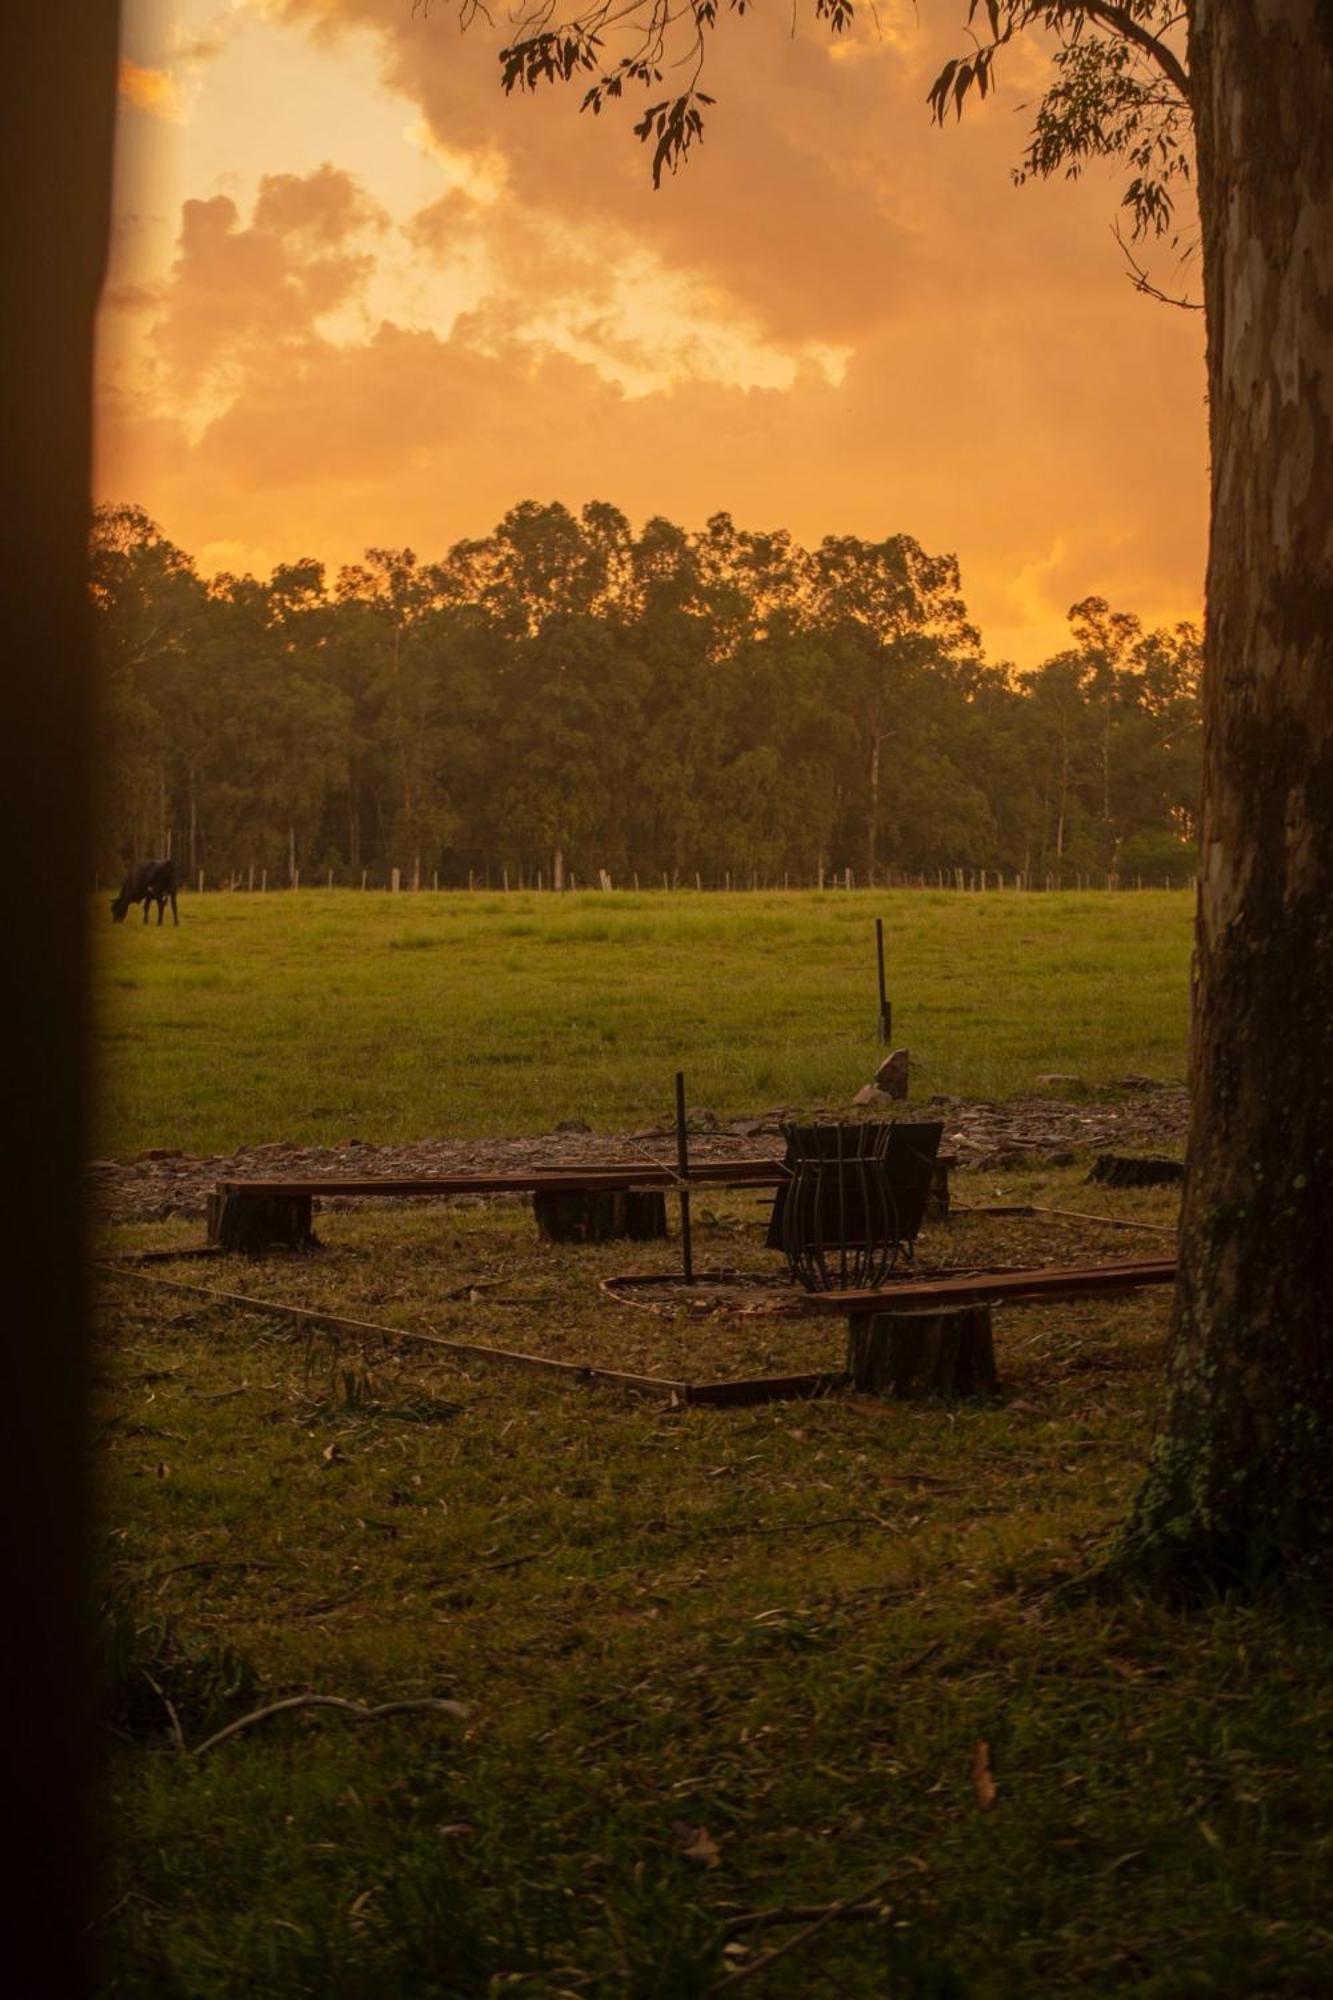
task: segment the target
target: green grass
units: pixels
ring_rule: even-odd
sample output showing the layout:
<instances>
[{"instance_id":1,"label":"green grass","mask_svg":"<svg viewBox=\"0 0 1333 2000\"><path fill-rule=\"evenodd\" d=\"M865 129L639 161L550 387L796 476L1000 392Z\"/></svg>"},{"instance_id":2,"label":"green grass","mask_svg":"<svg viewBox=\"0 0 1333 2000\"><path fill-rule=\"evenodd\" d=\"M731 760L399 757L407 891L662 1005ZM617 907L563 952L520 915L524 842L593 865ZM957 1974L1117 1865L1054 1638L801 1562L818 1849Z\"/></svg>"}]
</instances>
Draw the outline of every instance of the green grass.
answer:
<instances>
[{"instance_id":1,"label":"green grass","mask_svg":"<svg viewBox=\"0 0 1333 2000\"><path fill-rule=\"evenodd\" d=\"M1168 1302L1161 1292L996 1313L1003 1400L992 1407L898 1407L849 1396L745 1410L675 1410L375 1341L334 1344L194 1295L110 1277L100 1287L97 1417L115 1731L108 1755L103 1990L130 2000L298 2000L703 2000L987 2000L1313 1996L1333 1991L1332 1864L1333 1636L1326 1621L1272 1606L1219 1602L1187 1613L1072 1588L1124 1514L1141 1477L1160 1391ZM1104 1088L1129 1071L1168 1077L1182 1071L1190 912L1183 895L386 897L191 897L180 930L99 932L104 1148L537 1130L576 1114L609 1129L665 1112L675 1067L718 1113L847 1097L874 1061L873 915L886 915L897 1035L915 1057L915 1094L1009 1095L1054 1069ZM689 1379L837 1365L839 1327L763 1315L667 1321L610 1301L597 1277L674 1258L671 1246L544 1246L520 1204L325 1212L320 1255L176 1275L484 1343ZM922 1237L924 1259L1005 1263L1152 1251L1165 1239L1086 1222L958 1216ZM1169 1223L1170 1193L1084 1188L1086 1165L959 1177L964 1202L1004 1197ZM209 1732L263 1702L309 1689L375 1702L448 1695L471 1704L469 1721L292 1714L192 1758ZM699 1264L762 1264L756 1198L722 1193L696 1210ZM880 1921L727 1935L745 1911L839 1900L881 1883ZM180 1221L108 1231L109 1247L186 1245L201 1231ZM734 1988L718 1984L788 1937L798 1947ZM986 1811L971 1776L980 1741L999 1789Z\"/></svg>"},{"instance_id":2,"label":"green grass","mask_svg":"<svg viewBox=\"0 0 1333 2000\"><path fill-rule=\"evenodd\" d=\"M199 1298L107 1280L98 1407L110 1570L132 1614L108 1784L112 1854L100 1929L109 1995L464 2000L582 1995L694 2000L787 1930L723 1957L723 1927L739 1913L782 1903L829 1903L885 1879L883 1922L835 1925L735 1990L745 2000L1022 2000L1028 1995L1311 1996L1333 1990L1327 1883L1332 1854L1333 1638L1326 1624L1221 1602L1187 1616L1131 1599L1099 1602L1063 1587L1122 1516L1141 1474L1160 1378L1167 1303L1159 1293L997 1313L1002 1406L894 1407L850 1397L729 1412L666 1409L375 1344L337 1348ZM505 1344L696 1375L766 1359L821 1365L836 1335L823 1323L666 1322L607 1301L595 1277L673 1254L667 1246L542 1246L521 1207L331 1213L323 1255L244 1268L243 1286ZM257 1703L306 1687L374 1702L442 1694L474 1704L468 1723L407 1717L359 1727L329 1713L286 1717L193 1760L172 1742L164 1696L188 1745ZM1020 1218L958 1220L923 1237L923 1257L970 1258L1097 1253L1161 1239ZM733 1195L698 1225L700 1262L761 1262L752 1205ZM964 1191L1092 1207L1078 1168L964 1183ZM1166 1195L1097 1190L1103 1212L1170 1220ZM977 1741L987 1743L998 1799L982 1811L970 1777ZM177 1223L115 1232L119 1245L185 1241ZM683 1852L701 1826L717 1849L712 1868ZM185 1265L187 1281L220 1283L210 1266Z\"/></svg>"},{"instance_id":3,"label":"green grass","mask_svg":"<svg viewBox=\"0 0 1333 2000\"><path fill-rule=\"evenodd\" d=\"M846 1100L874 1067L876 1010L873 917L884 916L896 1039L913 1054L913 1096L1021 1094L1041 1072L1072 1072L1096 1089L1129 1072L1177 1078L1184 1070L1192 899L1181 893L1059 895L899 893L469 895L314 892L184 897L180 929L98 923L100 1151L118 1156L159 1145L205 1154L260 1140L369 1141L533 1132L578 1115L600 1130L626 1129L668 1112L675 1069L685 1069L692 1103L725 1114Z\"/></svg>"}]
</instances>

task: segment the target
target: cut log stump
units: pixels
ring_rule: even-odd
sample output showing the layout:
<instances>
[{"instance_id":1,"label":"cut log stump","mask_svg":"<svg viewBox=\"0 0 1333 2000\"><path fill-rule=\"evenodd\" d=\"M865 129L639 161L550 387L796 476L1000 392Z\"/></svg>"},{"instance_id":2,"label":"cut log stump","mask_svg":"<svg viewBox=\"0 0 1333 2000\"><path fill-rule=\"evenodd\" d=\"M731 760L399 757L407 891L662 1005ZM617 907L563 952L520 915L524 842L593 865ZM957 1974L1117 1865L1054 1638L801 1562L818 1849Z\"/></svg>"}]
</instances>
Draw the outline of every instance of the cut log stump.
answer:
<instances>
[{"instance_id":1,"label":"cut log stump","mask_svg":"<svg viewBox=\"0 0 1333 2000\"><path fill-rule=\"evenodd\" d=\"M1163 1185L1183 1182L1185 1171L1183 1163L1164 1157L1103 1154L1098 1157L1086 1178L1089 1183L1101 1183L1116 1187L1133 1187Z\"/></svg>"},{"instance_id":2,"label":"cut log stump","mask_svg":"<svg viewBox=\"0 0 1333 2000\"><path fill-rule=\"evenodd\" d=\"M662 1240L667 1235L665 1194L654 1191L606 1191L594 1190L564 1191L536 1190L533 1196L533 1207L539 1233L549 1241L590 1243L626 1239L637 1241Z\"/></svg>"},{"instance_id":3,"label":"cut log stump","mask_svg":"<svg viewBox=\"0 0 1333 2000\"><path fill-rule=\"evenodd\" d=\"M993 1396L998 1388L989 1305L973 1304L959 1308L915 1311L894 1310L855 1315L850 1323L848 1369L856 1390L906 1399L937 1397L954 1399Z\"/></svg>"},{"instance_id":4,"label":"cut log stump","mask_svg":"<svg viewBox=\"0 0 1333 2000\"><path fill-rule=\"evenodd\" d=\"M258 1192L235 1187L219 1189L207 1198L207 1242L227 1254L259 1256L277 1248L302 1253L319 1247L312 1225L312 1197L307 1193Z\"/></svg>"}]
</instances>

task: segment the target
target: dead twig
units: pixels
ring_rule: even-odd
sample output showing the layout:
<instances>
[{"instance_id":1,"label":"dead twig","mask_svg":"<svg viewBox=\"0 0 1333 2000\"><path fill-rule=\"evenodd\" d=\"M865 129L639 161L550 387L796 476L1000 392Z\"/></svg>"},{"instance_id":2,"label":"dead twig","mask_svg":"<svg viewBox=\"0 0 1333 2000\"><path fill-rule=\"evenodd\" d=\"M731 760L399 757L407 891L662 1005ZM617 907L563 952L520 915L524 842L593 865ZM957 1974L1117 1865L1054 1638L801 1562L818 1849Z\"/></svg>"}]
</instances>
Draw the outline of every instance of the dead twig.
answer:
<instances>
[{"instance_id":1,"label":"dead twig","mask_svg":"<svg viewBox=\"0 0 1333 2000\"><path fill-rule=\"evenodd\" d=\"M471 1705L447 1698L427 1698L403 1700L368 1706L343 1697L316 1693L306 1693L271 1703L236 1720L195 1746L189 1754L198 1758L228 1739L278 1715L314 1707L331 1708L348 1715L355 1721L373 1721L408 1713L441 1713L458 1720L465 1720L472 1712Z\"/></svg>"},{"instance_id":2,"label":"dead twig","mask_svg":"<svg viewBox=\"0 0 1333 2000\"><path fill-rule=\"evenodd\" d=\"M177 1749L184 1754L186 1747L177 1710L157 1680L145 1668L140 1669L144 1679L162 1704L167 1716L172 1737Z\"/></svg>"},{"instance_id":3,"label":"dead twig","mask_svg":"<svg viewBox=\"0 0 1333 2000\"><path fill-rule=\"evenodd\" d=\"M747 1964L729 1973L707 1989L710 1996L724 1992L767 1969L779 1959L807 1943L833 1922L846 1920L851 1912L873 1903L891 1884L897 1872L897 1866L884 1872L866 1891L823 1908L813 1922Z\"/></svg>"},{"instance_id":4,"label":"dead twig","mask_svg":"<svg viewBox=\"0 0 1333 2000\"><path fill-rule=\"evenodd\" d=\"M1057 1207L1030 1203L979 1205L967 1205L955 1203L951 1213L970 1216L1047 1216L1059 1219L1074 1220L1107 1227L1142 1230L1175 1237L1177 1231L1174 1225L1165 1225L1136 1219L1094 1214Z\"/></svg>"},{"instance_id":5,"label":"dead twig","mask_svg":"<svg viewBox=\"0 0 1333 2000\"><path fill-rule=\"evenodd\" d=\"M792 1924L806 1924L827 1916L832 1906L826 1904L779 1906L742 1914L723 1923L718 1934L720 1939L727 1940L752 1930L781 1927ZM875 1920L882 1917L883 1905L878 1902L853 1903L843 1909L840 1920L853 1921Z\"/></svg>"},{"instance_id":6,"label":"dead twig","mask_svg":"<svg viewBox=\"0 0 1333 2000\"><path fill-rule=\"evenodd\" d=\"M710 1526L687 1523L663 1523L654 1532L687 1534L696 1539L739 1539L747 1537L782 1536L811 1532L842 1525L872 1525L882 1529L890 1525L875 1513L861 1513L770 1523L751 1521Z\"/></svg>"},{"instance_id":7,"label":"dead twig","mask_svg":"<svg viewBox=\"0 0 1333 2000\"><path fill-rule=\"evenodd\" d=\"M279 1562L257 1559L239 1559L201 1558L149 1572L141 1581L144 1586L160 1583L175 1575L196 1571L215 1571L225 1569L256 1570L278 1570L285 1566Z\"/></svg>"}]
</instances>

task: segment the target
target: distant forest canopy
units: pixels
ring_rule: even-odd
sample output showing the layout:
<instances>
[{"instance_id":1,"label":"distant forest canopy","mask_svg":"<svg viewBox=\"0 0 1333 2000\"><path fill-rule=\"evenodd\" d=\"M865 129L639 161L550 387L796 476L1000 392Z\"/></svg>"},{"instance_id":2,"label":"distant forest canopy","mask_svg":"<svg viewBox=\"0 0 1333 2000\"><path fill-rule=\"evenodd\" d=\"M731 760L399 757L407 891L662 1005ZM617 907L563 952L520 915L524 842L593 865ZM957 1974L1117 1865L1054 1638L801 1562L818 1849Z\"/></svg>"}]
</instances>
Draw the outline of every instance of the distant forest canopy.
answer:
<instances>
[{"instance_id":1,"label":"distant forest canopy","mask_svg":"<svg viewBox=\"0 0 1333 2000\"><path fill-rule=\"evenodd\" d=\"M1199 634L1189 623L1152 631L1093 596L1072 607L1069 646L1030 672L988 663L963 601L955 558L929 555L905 534L877 543L835 536L806 551L782 531L750 534L719 513L697 534L655 517L637 533L614 506L521 503L483 540L463 541L429 564L407 550L373 549L330 581L317 560L277 566L267 581L222 574L206 581L138 507L102 507L94 520L92 575L104 681L101 869L110 876L128 858L174 853L187 879L337 880L423 883L595 881L598 876L806 883L851 868L859 884L964 867L1070 882L1080 876L1183 880L1193 872L1200 761Z\"/></svg>"}]
</instances>

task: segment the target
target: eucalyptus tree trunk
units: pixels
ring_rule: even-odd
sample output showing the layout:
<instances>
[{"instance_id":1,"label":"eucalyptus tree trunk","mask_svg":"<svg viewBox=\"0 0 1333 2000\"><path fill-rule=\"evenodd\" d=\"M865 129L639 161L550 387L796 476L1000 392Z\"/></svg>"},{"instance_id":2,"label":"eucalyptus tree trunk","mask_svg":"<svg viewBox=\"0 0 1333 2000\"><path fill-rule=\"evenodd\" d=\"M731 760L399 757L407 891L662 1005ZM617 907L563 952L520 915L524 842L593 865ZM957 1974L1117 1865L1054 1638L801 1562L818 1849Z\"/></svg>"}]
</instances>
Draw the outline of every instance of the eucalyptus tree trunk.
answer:
<instances>
[{"instance_id":1,"label":"eucalyptus tree trunk","mask_svg":"<svg viewBox=\"0 0 1333 2000\"><path fill-rule=\"evenodd\" d=\"M1193 0L1190 39L1208 327L1212 505L1205 658L1205 782L1191 1061L1193 1112L1165 1423L1129 1529L1130 1547L1169 1566L1200 1566L1214 1575L1299 1571L1333 1545L1333 13L1326 0Z\"/></svg>"}]
</instances>

